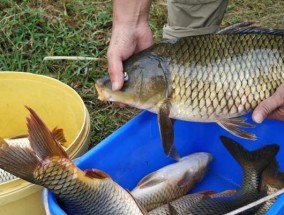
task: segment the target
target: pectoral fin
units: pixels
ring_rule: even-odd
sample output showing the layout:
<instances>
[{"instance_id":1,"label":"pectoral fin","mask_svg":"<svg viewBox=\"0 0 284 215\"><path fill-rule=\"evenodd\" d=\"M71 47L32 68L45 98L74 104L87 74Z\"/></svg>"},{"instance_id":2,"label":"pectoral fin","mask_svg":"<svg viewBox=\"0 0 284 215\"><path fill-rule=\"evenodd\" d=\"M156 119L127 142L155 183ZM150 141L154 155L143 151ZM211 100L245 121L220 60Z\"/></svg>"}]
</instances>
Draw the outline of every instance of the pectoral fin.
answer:
<instances>
[{"instance_id":1,"label":"pectoral fin","mask_svg":"<svg viewBox=\"0 0 284 215\"><path fill-rule=\"evenodd\" d=\"M251 128L255 126L249 123L245 122L246 119L242 117L237 117L235 118L225 119L221 119L217 120L217 123L223 128L234 135L242 138L252 140L256 140L256 138L255 134L251 133L248 132L240 129L240 127L242 127Z\"/></svg>"},{"instance_id":2,"label":"pectoral fin","mask_svg":"<svg viewBox=\"0 0 284 215\"><path fill-rule=\"evenodd\" d=\"M110 176L106 173L100 170L96 169L92 169L90 170L86 170L84 171L86 176L90 178L94 178L101 179L110 178Z\"/></svg>"},{"instance_id":3,"label":"pectoral fin","mask_svg":"<svg viewBox=\"0 0 284 215\"><path fill-rule=\"evenodd\" d=\"M140 189L141 189L152 186L156 185L163 182L164 180L165 182L165 178L158 177L156 173L157 172L154 172L152 173L148 175L147 175L139 181L138 185Z\"/></svg>"},{"instance_id":4,"label":"pectoral fin","mask_svg":"<svg viewBox=\"0 0 284 215\"><path fill-rule=\"evenodd\" d=\"M169 117L170 110L169 109L169 105L166 103L164 103L160 109L158 113L158 119L160 134L163 146L164 151L166 155L176 160L179 160L180 156L179 155L174 147L174 133L172 120Z\"/></svg>"}]
</instances>

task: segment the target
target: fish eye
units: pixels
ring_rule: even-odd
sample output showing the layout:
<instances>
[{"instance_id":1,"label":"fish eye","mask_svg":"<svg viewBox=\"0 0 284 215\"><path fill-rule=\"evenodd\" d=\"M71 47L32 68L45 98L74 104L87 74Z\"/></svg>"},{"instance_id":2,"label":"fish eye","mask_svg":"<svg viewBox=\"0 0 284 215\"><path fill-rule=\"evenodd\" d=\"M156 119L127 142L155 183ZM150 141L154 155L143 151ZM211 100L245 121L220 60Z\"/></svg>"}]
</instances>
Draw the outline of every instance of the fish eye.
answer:
<instances>
[{"instance_id":1,"label":"fish eye","mask_svg":"<svg viewBox=\"0 0 284 215\"><path fill-rule=\"evenodd\" d=\"M129 78L127 73L125 71L124 73L124 81L128 81Z\"/></svg>"}]
</instances>

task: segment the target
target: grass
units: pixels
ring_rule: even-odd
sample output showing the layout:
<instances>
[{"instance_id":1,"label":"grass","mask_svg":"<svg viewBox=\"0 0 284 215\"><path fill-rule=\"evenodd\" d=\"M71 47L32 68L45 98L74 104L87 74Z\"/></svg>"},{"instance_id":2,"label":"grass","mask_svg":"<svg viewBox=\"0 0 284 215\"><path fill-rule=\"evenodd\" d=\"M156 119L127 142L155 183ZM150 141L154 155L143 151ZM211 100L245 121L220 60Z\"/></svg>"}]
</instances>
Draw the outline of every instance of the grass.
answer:
<instances>
[{"instance_id":1,"label":"grass","mask_svg":"<svg viewBox=\"0 0 284 215\"><path fill-rule=\"evenodd\" d=\"M112 1L94 0L39 0L31 1L25 0L21 1L17 0L0 0L0 70L19 71L37 73L47 75L58 79L74 88L80 95L83 99L89 111L91 117L92 131L91 143L90 147L94 146L132 117L139 111L132 108L119 108L111 103L103 103L98 101L96 92L94 89L94 81L106 74L107 74L107 65L106 61L69 61L63 60L43 61L44 56L84 56L105 59L107 48L109 44L112 22ZM234 0L229 3L228 9L223 21L222 25L225 26L239 22L249 20L256 21L264 26L277 27L281 27L281 20L284 16L284 1L280 0ZM166 23L167 15L165 0L154 0L152 5L150 23L156 41L160 40L162 36L162 27Z\"/></svg>"}]
</instances>

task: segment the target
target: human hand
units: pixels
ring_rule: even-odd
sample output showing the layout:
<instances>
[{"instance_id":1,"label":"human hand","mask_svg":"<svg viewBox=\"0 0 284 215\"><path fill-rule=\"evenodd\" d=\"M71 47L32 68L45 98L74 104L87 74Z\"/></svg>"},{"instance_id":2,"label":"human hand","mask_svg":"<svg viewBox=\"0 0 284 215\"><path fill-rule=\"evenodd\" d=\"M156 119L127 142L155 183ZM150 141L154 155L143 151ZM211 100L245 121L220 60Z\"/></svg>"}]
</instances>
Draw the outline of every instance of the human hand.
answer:
<instances>
[{"instance_id":1,"label":"human hand","mask_svg":"<svg viewBox=\"0 0 284 215\"><path fill-rule=\"evenodd\" d=\"M149 26L148 21L149 13L152 0L114 0L113 22L112 35L110 43L107 54L108 64L108 70L112 84L112 90L119 90L122 88L124 80L123 69L123 63L121 63L135 53L140 51L149 47L153 44L153 39L151 30Z\"/></svg>"},{"instance_id":2,"label":"human hand","mask_svg":"<svg viewBox=\"0 0 284 215\"><path fill-rule=\"evenodd\" d=\"M283 84L279 86L279 87L273 95L260 103L254 110L252 116L253 120L257 123L261 123L265 118L268 118L280 120L284 121L284 84Z\"/></svg>"},{"instance_id":3,"label":"human hand","mask_svg":"<svg viewBox=\"0 0 284 215\"><path fill-rule=\"evenodd\" d=\"M112 90L118 90L122 88L124 80L123 70L123 66L122 62L128 58L135 53L140 51L149 47L153 44L153 39L151 30L147 22L142 25L136 27L129 25L118 25L114 26L110 43L107 54L108 64L108 70L112 84Z\"/></svg>"}]
</instances>

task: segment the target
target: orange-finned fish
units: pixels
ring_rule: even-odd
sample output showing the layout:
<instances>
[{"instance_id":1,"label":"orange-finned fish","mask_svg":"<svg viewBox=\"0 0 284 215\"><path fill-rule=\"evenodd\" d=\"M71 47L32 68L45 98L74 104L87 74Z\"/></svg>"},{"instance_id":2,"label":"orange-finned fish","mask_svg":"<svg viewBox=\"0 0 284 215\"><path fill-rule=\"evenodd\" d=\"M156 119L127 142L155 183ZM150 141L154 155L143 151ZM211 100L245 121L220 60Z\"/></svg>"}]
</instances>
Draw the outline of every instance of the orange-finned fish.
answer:
<instances>
[{"instance_id":1,"label":"orange-finned fish","mask_svg":"<svg viewBox=\"0 0 284 215\"><path fill-rule=\"evenodd\" d=\"M19 135L7 138L4 138L5 142L6 142L10 145L12 145L16 147L29 147L30 149L30 143L28 138L28 134L21 134L23 135ZM0 184L17 178L17 177L2 169L0 169ZM54 137L58 139L56 140L64 147L63 145L66 141L63 134L63 129L55 128L52 131Z\"/></svg>"},{"instance_id":2,"label":"orange-finned fish","mask_svg":"<svg viewBox=\"0 0 284 215\"><path fill-rule=\"evenodd\" d=\"M144 214L143 209L140 209L133 197L125 190L116 183L105 173L99 170L92 169L85 172L76 167L74 163L69 158L67 154L58 142L53 134L31 108L27 108L31 115L27 118L27 122L29 138L31 148L25 147L19 147L7 144L4 139L0 138L0 167L14 175L30 182L45 187L53 192L59 197L67 211L68 214L100 215L113 214L127 215L131 214L136 215L140 215Z\"/></svg>"}]
</instances>

